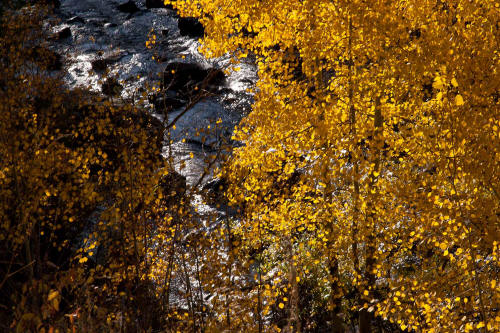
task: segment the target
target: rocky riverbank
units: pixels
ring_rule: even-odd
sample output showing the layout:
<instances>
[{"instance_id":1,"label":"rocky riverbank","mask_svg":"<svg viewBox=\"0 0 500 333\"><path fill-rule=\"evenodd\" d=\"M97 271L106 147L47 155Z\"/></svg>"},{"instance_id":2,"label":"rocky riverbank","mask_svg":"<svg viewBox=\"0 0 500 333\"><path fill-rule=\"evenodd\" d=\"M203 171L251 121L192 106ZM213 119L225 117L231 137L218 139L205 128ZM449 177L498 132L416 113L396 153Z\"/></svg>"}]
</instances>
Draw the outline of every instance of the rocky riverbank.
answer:
<instances>
[{"instance_id":1,"label":"rocky riverbank","mask_svg":"<svg viewBox=\"0 0 500 333\"><path fill-rule=\"evenodd\" d=\"M190 19L181 19L174 10L163 5L161 1L138 1L62 0L55 13L58 24L53 27L52 49L59 55L67 71L65 81L69 87L85 87L123 101L130 101L145 93L150 96L144 105L158 118L178 119L163 152L174 159L177 170L187 178L187 184L194 185L203 173L210 151L220 136L230 137L232 129L249 109L252 96L245 91L256 81L255 67L250 63L242 64L241 70L227 75L222 72L229 66L230 56L207 60L198 51L199 39L204 31L197 21ZM185 112L193 92L208 79L208 86L203 87L210 92L209 96L202 99ZM213 126L218 121L218 130L202 140L198 134L209 126ZM164 88L161 94L154 94L147 88L155 85ZM151 35L155 35L155 43L153 48L147 46L146 42Z\"/></svg>"}]
</instances>

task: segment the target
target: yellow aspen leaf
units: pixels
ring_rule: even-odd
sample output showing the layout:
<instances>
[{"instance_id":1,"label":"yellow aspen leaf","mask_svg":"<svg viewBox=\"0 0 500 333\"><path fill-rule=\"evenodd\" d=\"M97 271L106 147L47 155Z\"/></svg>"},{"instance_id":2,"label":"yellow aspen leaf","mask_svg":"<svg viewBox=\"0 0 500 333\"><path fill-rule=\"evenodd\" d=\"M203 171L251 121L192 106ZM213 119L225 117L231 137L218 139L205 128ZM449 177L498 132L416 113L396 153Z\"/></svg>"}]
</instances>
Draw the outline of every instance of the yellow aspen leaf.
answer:
<instances>
[{"instance_id":1,"label":"yellow aspen leaf","mask_svg":"<svg viewBox=\"0 0 500 333\"><path fill-rule=\"evenodd\" d=\"M56 298L57 296L58 298L59 292L56 290L51 290L48 295L48 300L49 302Z\"/></svg>"},{"instance_id":2,"label":"yellow aspen leaf","mask_svg":"<svg viewBox=\"0 0 500 333\"><path fill-rule=\"evenodd\" d=\"M434 80L432 85L433 87L434 88L439 90L443 89L443 82L441 77L440 76L436 76Z\"/></svg>"},{"instance_id":3,"label":"yellow aspen leaf","mask_svg":"<svg viewBox=\"0 0 500 333\"><path fill-rule=\"evenodd\" d=\"M51 305L56 311L59 311L59 298L60 300L59 292L56 290L51 290L49 293L48 297L48 301Z\"/></svg>"}]
</instances>

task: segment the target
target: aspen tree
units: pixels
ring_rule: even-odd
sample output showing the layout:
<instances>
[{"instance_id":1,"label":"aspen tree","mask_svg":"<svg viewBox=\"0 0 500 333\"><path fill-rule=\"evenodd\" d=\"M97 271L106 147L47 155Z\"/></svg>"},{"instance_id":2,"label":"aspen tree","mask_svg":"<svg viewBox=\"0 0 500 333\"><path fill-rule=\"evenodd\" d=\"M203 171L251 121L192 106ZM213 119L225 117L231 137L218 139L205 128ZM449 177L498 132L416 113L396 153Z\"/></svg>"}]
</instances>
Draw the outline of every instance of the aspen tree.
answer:
<instances>
[{"instance_id":1,"label":"aspen tree","mask_svg":"<svg viewBox=\"0 0 500 333\"><path fill-rule=\"evenodd\" d=\"M252 111L237 128L234 138L245 144L236 150L226 174L232 186L228 196L233 203L245 208L241 226L249 243L255 242L257 225L263 225L270 243L279 244L294 230L304 230L292 241L297 249L304 243L311 244L327 258L332 254L339 261L339 273L355 287L360 330L368 333L372 314L396 324L403 330L428 331L495 331L499 329L498 251L500 196L499 147L499 105L498 4L494 1L369 1L283 0L261 1L188 0L172 2L183 16L197 16L206 28L201 48L209 56L221 56L229 51L237 59L255 56L259 77Z\"/></svg>"}]
</instances>

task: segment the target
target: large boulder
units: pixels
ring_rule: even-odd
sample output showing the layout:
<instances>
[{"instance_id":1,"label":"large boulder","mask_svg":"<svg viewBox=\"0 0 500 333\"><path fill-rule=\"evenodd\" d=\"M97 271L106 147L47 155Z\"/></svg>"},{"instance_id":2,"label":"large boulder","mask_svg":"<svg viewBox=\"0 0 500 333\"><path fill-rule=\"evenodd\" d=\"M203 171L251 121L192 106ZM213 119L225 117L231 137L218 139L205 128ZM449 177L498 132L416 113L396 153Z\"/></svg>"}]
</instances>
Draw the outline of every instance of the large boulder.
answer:
<instances>
[{"instance_id":1,"label":"large boulder","mask_svg":"<svg viewBox=\"0 0 500 333\"><path fill-rule=\"evenodd\" d=\"M188 36L194 38L203 38L204 36L204 28L203 26L198 19L191 17L180 17L178 20L178 25L180 32L181 36Z\"/></svg>"},{"instance_id":2,"label":"large boulder","mask_svg":"<svg viewBox=\"0 0 500 333\"><path fill-rule=\"evenodd\" d=\"M188 96L193 94L197 89L201 89L213 92L217 91L219 87L223 85L225 81L225 75L222 70L213 68L206 69L197 64L177 62L169 63L164 72L162 84L163 88L178 91L181 95Z\"/></svg>"}]
</instances>

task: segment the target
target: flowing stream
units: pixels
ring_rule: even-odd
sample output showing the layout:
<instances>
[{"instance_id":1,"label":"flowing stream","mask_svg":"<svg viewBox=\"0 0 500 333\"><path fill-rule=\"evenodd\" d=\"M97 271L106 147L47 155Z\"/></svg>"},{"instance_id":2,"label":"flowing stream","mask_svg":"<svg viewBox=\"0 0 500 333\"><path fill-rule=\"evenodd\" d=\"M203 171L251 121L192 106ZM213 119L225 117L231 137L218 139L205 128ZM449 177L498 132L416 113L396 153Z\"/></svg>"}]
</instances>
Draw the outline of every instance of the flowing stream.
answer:
<instances>
[{"instance_id":1,"label":"flowing stream","mask_svg":"<svg viewBox=\"0 0 500 333\"><path fill-rule=\"evenodd\" d=\"M159 75L169 63L178 62L197 64L205 68L226 69L230 62L230 56L214 59L206 59L198 51L199 43L197 39L181 35L178 26L178 18L175 11L164 8L146 8L145 0L132 1L132 13L120 10L119 6L129 2L125 0L62 0L60 8L54 12L60 23L52 28L55 35L59 34L63 38L58 38L53 44L54 49L63 56L67 72L65 80L69 87L88 87L92 90L101 91L102 78L104 73L93 70L93 63L101 59L105 65L108 77L115 77L121 84L123 88L117 98L129 99L143 91L147 86L158 82ZM180 118L171 134L172 146L165 145L164 152L165 156L169 155L174 159L177 171L186 177L187 185L196 184L206 165L204 161L212 152L201 142L196 134L200 129L212 126L219 119L218 132L230 137L233 128L250 108L252 97L247 91L257 80L255 66L250 63L242 63L240 71L231 73L217 96L207 98L199 102ZM147 49L146 42L150 33L157 35L154 49ZM169 119L173 119L184 110L180 108L168 114ZM198 203L198 210L211 209ZM210 144L210 138L204 144ZM203 182L210 180L210 175Z\"/></svg>"}]
</instances>

